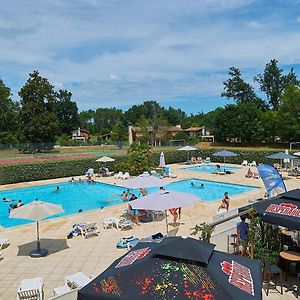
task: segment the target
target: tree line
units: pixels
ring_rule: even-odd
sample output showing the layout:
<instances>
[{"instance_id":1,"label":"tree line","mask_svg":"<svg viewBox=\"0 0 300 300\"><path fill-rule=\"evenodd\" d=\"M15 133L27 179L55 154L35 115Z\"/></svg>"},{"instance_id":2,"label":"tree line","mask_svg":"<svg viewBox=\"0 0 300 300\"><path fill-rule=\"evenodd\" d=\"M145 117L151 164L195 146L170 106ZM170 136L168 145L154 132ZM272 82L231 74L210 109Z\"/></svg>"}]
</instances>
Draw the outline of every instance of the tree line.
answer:
<instances>
[{"instance_id":1,"label":"tree line","mask_svg":"<svg viewBox=\"0 0 300 300\"><path fill-rule=\"evenodd\" d=\"M264 71L253 78L253 83L257 85L260 93L256 92L254 86L244 80L240 70L234 66L229 69L228 78L223 84L223 91L220 96L233 100L235 104L229 104L207 113L188 114L182 110L171 107L164 107L154 100L146 101L139 105L134 105L126 111L116 108L101 108L79 112L76 102L72 98L72 93L66 90L56 91L46 78L42 77L37 70L30 73L27 81L21 88L19 92L19 101L14 101L9 87L0 78L0 144L55 142L59 139L69 139L71 132L79 127L86 129L101 141L106 134L110 133L112 140L127 140L128 125L139 126L144 132L145 140L148 133L147 128L150 126L155 134L159 134L163 129L173 125L181 125L183 129L190 127L207 126L218 142L237 142L243 144L280 141L300 141L300 94L299 81L293 68L286 74L279 68L277 60L273 59L265 65ZM184 132L178 132L175 138L180 139L190 139Z\"/></svg>"}]
</instances>

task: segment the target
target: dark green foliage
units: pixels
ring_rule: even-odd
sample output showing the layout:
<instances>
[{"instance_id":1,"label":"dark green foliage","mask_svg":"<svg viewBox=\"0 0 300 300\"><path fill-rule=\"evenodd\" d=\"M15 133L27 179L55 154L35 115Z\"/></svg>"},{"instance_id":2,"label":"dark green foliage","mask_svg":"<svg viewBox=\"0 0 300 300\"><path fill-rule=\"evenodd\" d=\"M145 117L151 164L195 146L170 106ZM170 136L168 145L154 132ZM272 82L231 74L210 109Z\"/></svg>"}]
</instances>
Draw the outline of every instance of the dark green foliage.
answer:
<instances>
[{"instance_id":1,"label":"dark green foliage","mask_svg":"<svg viewBox=\"0 0 300 300\"><path fill-rule=\"evenodd\" d=\"M249 231L249 240L253 239L254 245L254 258L261 261L262 265L268 264L272 265L273 264L277 265L278 261L279 253L282 247L281 236L279 227L275 226L262 222L261 217L255 217L252 224L250 222Z\"/></svg>"},{"instance_id":2,"label":"dark green foliage","mask_svg":"<svg viewBox=\"0 0 300 300\"><path fill-rule=\"evenodd\" d=\"M47 179L83 175L88 168L94 168L97 172L101 165L101 164L95 162L95 159L76 159L72 160L38 163L33 164L29 163L10 165L0 165L0 184L4 184ZM107 165L111 171L117 172L121 171L124 172L128 171L133 175L139 175L144 171L148 171L158 166L159 162L160 153L151 153L151 152L147 145L135 145L133 151L128 155L114 157L116 161ZM272 164L276 161L265 158L266 156L274 153L277 151L255 151L233 150L240 155L239 156L226 158L226 162L240 164L243 160L247 160L250 162L254 160L258 163L265 163ZM167 165L168 164L186 162L187 158L185 151L166 151L164 152ZM215 157L211 154L221 149L205 149L203 150L193 151L190 156L199 156L203 158L210 156L213 162L223 163L223 157Z\"/></svg>"},{"instance_id":3,"label":"dark green foliage","mask_svg":"<svg viewBox=\"0 0 300 300\"><path fill-rule=\"evenodd\" d=\"M72 94L73 93L66 91L68 90L59 90L59 91L56 95L56 100L54 104L54 112L57 118L58 122L58 126L57 135L66 134L70 136L72 131L78 128L79 125L78 110L76 102L75 102L71 100Z\"/></svg>"},{"instance_id":4,"label":"dark green foliage","mask_svg":"<svg viewBox=\"0 0 300 300\"><path fill-rule=\"evenodd\" d=\"M38 71L35 71L29 75L29 79L19 92L21 108L19 115L19 121L21 141L34 143L47 142L51 142L55 141L56 132L58 128L58 122L54 110L55 94L53 89L54 87L49 83L47 79L40 76Z\"/></svg>"},{"instance_id":5,"label":"dark green foliage","mask_svg":"<svg viewBox=\"0 0 300 300\"><path fill-rule=\"evenodd\" d=\"M278 61L276 59L272 59L270 62L266 64L265 69L263 74L258 74L254 79L254 81L258 82L260 86L260 90L266 93L267 97L268 104L273 110L277 110L281 103L281 98L282 94L286 88L290 85L298 85L299 83L296 75L292 68L287 75L283 75L283 70L277 66Z\"/></svg>"},{"instance_id":6,"label":"dark green foliage","mask_svg":"<svg viewBox=\"0 0 300 300\"><path fill-rule=\"evenodd\" d=\"M231 78L224 82L224 92L220 95L229 99L231 98L234 99L237 104L242 104L249 103L254 104L259 107L263 107L264 105L263 101L258 97L254 91L254 88L248 83L247 83L242 79L240 70L238 68L232 67L229 70L229 75Z\"/></svg>"},{"instance_id":7,"label":"dark green foliage","mask_svg":"<svg viewBox=\"0 0 300 300\"><path fill-rule=\"evenodd\" d=\"M17 116L18 104L14 102L11 98L11 93L10 89L9 89L0 78L0 143L8 144L13 143L17 141L15 132L17 128Z\"/></svg>"},{"instance_id":8,"label":"dark green foliage","mask_svg":"<svg viewBox=\"0 0 300 300\"><path fill-rule=\"evenodd\" d=\"M204 222L200 224L195 226L196 227L191 230L193 230L191 234L194 235L198 235L199 239L201 240L209 243L210 241L211 236L214 230L214 228L207 223Z\"/></svg>"},{"instance_id":9,"label":"dark green foliage","mask_svg":"<svg viewBox=\"0 0 300 300\"><path fill-rule=\"evenodd\" d=\"M154 168L154 166L151 159L152 156L151 147L145 144L140 145L138 144L132 144L128 150L128 168L130 172L134 175L138 175L142 173L144 171L150 171L153 166Z\"/></svg>"}]
</instances>

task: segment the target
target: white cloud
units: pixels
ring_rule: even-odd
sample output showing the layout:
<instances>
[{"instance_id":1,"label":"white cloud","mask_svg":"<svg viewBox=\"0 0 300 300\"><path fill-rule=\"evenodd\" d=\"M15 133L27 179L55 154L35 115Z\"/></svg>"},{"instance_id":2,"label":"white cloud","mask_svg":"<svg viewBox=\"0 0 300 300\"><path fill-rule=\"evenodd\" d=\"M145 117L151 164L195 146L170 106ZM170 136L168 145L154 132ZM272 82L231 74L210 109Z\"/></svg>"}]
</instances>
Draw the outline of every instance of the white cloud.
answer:
<instances>
[{"instance_id":1,"label":"white cloud","mask_svg":"<svg viewBox=\"0 0 300 300\"><path fill-rule=\"evenodd\" d=\"M252 21L246 23L246 26L250 28L256 29L260 29L260 28L264 27L263 24L260 23L256 21L252 20Z\"/></svg>"},{"instance_id":2,"label":"white cloud","mask_svg":"<svg viewBox=\"0 0 300 300\"><path fill-rule=\"evenodd\" d=\"M57 89L63 89L64 87L63 83L59 82L53 82L52 85L55 85L53 86Z\"/></svg>"},{"instance_id":3,"label":"white cloud","mask_svg":"<svg viewBox=\"0 0 300 300\"><path fill-rule=\"evenodd\" d=\"M299 57L300 34L296 31L280 29L277 20L267 22L261 17L252 16L248 11L255 1L243 0L173 0L171 6L169 0L153 1L129 1L113 0L107 1L85 0L77 1L47 0L40 2L33 10L29 0L18 2L13 0L4 4L0 12L0 60L2 75L17 77L18 81L25 82L29 72L37 69L52 82L71 91L80 108L134 104L144 99L152 98L162 102L196 95L211 97L218 97L223 87L222 83L226 76L227 69L232 66L243 68L261 68L272 58L276 58L283 64L295 63Z\"/></svg>"},{"instance_id":4,"label":"white cloud","mask_svg":"<svg viewBox=\"0 0 300 300\"><path fill-rule=\"evenodd\" d=\"M112 74L110 74L110 79L113 80L118 80L119 79L116 75Z\"/></svg>"}]
</instances>

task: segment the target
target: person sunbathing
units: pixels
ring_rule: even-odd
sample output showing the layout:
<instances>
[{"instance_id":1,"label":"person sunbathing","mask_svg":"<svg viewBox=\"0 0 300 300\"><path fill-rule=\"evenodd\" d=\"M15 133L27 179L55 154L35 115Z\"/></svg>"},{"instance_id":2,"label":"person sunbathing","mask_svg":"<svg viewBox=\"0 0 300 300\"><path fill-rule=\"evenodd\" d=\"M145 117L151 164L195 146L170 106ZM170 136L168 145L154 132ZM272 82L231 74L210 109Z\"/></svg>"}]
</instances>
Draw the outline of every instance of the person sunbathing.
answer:
<instances>
[{"instance_id":1,"label":"person sunbathing","mask_svg":"<svg viewBox=\"0 0 300 300\"><path fill-rule=\"evenodd\" d=\"M248 170L245 176L247 178L252 178L253 177L253 173L249 167Z\"/></svg>"}]
</instances>

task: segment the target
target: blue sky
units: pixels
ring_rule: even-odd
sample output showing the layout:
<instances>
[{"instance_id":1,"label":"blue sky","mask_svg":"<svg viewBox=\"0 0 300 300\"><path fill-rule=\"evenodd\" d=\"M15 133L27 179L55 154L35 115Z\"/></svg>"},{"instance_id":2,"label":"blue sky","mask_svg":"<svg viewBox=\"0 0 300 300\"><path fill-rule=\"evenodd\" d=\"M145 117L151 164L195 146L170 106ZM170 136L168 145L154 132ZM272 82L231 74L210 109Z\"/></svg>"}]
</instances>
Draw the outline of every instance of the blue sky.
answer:
<instances>
[{"instance_id":1,"label":"blue sky","mask_svg":"<svg viewBox=\"0 0 300 300\"><path fill-rule=\"evenodd\" d=\"M277 59L284 71L294 67L300 76L300 0L71 0L11 0L2 3L0 13L0 76L12 90L15 99L20 88L26 81L30 72L37 69L58 89L66 89L72 92L80 110L102 107L118 107L124 109L147 100L155 100L165 106L171 105L193 113L212 110L218 106L222 106L230 101L220 97L229 67L234 66L240 68L245 79L251 82L254 75L263 71L265 64L273 58Z\"/></svg>"}]
</instances>

